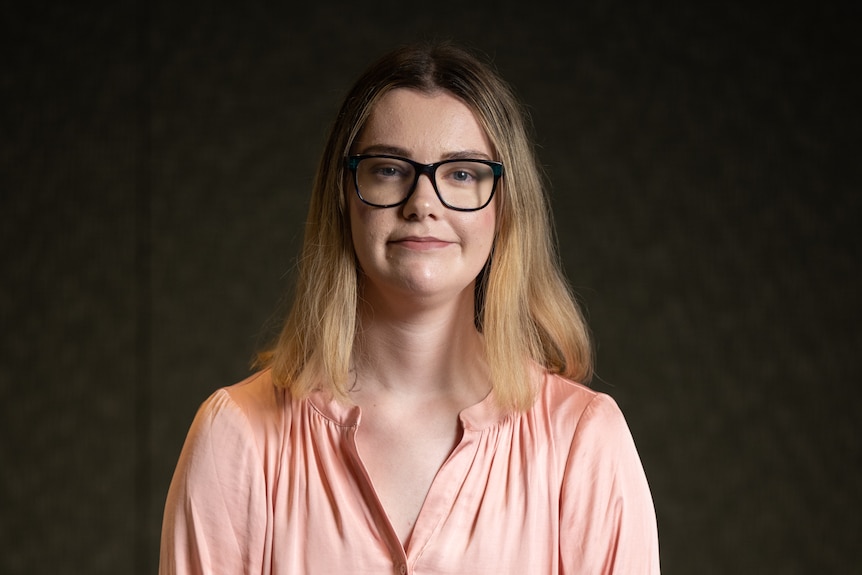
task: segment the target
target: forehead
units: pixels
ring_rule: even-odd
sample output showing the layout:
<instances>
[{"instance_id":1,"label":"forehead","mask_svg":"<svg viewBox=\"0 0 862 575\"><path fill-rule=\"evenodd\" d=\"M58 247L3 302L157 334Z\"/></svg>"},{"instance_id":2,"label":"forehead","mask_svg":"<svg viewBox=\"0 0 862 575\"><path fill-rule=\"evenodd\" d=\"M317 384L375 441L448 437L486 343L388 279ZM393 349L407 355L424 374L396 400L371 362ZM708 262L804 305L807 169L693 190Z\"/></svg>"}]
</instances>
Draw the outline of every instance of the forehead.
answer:
<instances>
[{"instance_id":1,"label":"forehead","mask_svg":"<svg viewBox=\"0 0 862 575\"><path fill-rule=\"evenodd\" d=\"M385 147L398 148L413 153L430 155L458 153L467 150L476 151L488 157L492 156L492 147L485 131L469 106L449 92L441 90L430 93L404 88L396 88L383 95L374 105L367 121L356 142L356 148L364 153L369 148Z\"/></svg>"}]
</instances>

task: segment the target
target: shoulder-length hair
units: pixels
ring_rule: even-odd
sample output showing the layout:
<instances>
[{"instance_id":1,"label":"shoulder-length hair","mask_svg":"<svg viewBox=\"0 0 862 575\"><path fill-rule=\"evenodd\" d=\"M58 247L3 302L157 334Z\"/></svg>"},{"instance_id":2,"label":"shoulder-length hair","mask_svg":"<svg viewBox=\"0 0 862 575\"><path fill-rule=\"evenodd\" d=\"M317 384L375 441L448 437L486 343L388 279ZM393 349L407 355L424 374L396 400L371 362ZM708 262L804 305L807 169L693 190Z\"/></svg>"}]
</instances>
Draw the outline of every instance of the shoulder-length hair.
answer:
<instances>
[{"instance_id":1,"label":"shoulder-length hair","mask_svg":"<svg viewBox=\"0 0 862 575\"><path fill-rule=\"evenodd\" d=\"M560 268L546 192L527 124L528 117L511 88L490 65L469 52L446 42L402 47L382 57L362 75L347 94L329 134L313 185L292 308L274 347L258 356L258 367L271 367L275 383L286 388L297 398L321 388L345 400L351 384L349 374L357 327L359 282L358 267L351 238L345 160L377 101L394 88L407 88L429 93L446 90L467 105L485 130L505 171L496 200L497 228L492 254L476 281L476 326L482 333L497 404L508 409L526 409L532 403L537 385L535 365L585 384L592 374L592 356L587 326Z\"/></svg>"}]
</instances>

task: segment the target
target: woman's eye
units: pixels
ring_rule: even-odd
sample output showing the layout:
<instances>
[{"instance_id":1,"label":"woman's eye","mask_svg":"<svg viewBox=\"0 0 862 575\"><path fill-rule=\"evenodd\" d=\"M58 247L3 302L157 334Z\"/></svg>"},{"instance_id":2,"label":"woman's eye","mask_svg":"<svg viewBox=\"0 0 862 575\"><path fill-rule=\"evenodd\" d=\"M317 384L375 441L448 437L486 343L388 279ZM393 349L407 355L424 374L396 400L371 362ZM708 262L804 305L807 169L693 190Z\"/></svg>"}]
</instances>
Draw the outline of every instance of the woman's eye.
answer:
<instances>
[{"instance_id":1,"label":"woman's eye","mask_svg":"<svg viewBox=\"0 0 862 575\"><path fill-rule=\"evenodd\" d=\"M382 178L389 178L402 177L404 174L404 170L396 166L388 165L379 165L372 170L375 175Z\"/></svg>"},{"instance_id":2,"label":"woman's eye","mask_svg":"<svg viewBox=\"0 0 862 575\"><path fill-rule=\"evenodd\" d=\"M443 178L442 179L454 185L474 185L480 178L476 171L472 167L456 166L452 166L451 168L442 174Z\"/></svg>"}]
</instances>

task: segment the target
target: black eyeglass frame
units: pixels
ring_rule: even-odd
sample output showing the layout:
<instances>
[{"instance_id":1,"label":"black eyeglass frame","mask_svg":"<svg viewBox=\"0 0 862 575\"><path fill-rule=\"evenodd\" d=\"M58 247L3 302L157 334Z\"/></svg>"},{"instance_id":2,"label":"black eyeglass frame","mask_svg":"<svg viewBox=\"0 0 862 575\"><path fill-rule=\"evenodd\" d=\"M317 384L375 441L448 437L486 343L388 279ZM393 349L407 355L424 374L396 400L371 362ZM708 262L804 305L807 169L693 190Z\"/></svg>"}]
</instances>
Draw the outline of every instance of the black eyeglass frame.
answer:
<instances>
[{"instance_id":1,"label":"black eyeglass frame","mask_svg":"<svg viewBox=\"0 0 862 575\"><path fill-rule=\"evenodd\" d=\"M469 212L481 210L489 205L496 191L498 183L504 172L503 164L497 161L468 158L449 159L429 164L424 164L399 156L384 154L368 154L364 155L353 155L345 158L347 168L352 172L355 192L362 202L373 207L384 208L396 207L405 204L415 191L420 177L424 174L428 175L438 199L446 208L462 212ZM436 169L442 165L466 161L478 163L491 167L494 179L491 192L486 202L477 208L464 208L453 206L446 202L438 190L436 179ZM408 193L399 202L388 204L375 204L363 197L359 188L357 168L361 160L368 158L386 158L405 162L413 166L415 177Z\"/></svg>"}]
</instances>

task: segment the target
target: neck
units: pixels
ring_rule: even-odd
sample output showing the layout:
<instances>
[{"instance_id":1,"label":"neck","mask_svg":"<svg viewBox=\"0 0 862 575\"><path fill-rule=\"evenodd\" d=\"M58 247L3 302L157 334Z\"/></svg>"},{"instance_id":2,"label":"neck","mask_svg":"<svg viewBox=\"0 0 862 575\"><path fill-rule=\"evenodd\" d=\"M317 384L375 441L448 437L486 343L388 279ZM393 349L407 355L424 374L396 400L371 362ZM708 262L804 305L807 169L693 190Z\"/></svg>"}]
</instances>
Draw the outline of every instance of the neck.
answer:
<instances>
[{"instance_id":1,"label":"neck","mask_svg":"<svg viewBox=\"0 0 862 575\"><path fill-rule=\"evenodd\" d=\"M371 298L364 298L360 312L360 337L356 345L355 364L358 391L362 393L383 393L419 399L435 396L461 397L468 404L483 398L489 388L482 336L475 327L472 288L460 297L443 305L423 306L418 301L396 307Z\"/></svg>"}]
</instances>

